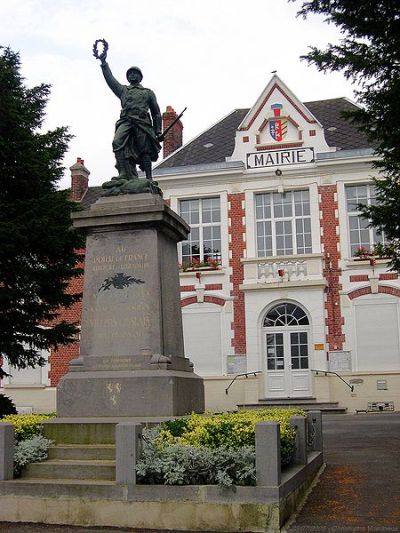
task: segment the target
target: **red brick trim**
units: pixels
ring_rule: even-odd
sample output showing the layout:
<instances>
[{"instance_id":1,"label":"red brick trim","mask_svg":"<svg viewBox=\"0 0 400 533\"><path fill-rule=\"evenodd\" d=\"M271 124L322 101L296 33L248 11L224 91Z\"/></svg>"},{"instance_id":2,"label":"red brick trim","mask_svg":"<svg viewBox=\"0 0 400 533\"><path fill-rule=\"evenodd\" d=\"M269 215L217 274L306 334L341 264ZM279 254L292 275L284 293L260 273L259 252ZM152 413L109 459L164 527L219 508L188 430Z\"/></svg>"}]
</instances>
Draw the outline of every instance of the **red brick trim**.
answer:
<instances>
[{"instance_id":1,"label":"red brick trim","mask_svg":"<svg viewBox=\"0 0 400 533\"><path fill-rule=\"evenodd\" d=\"M381 293L392 295L400 298L400 289L394 287L384 286L379 286L378 290L380 294Z\"/></svg>"},{"instance_id":2,"label":"red brick trim","mask_svg":"<svg viewBox=\"0 0 400 533\"><path fill-rule=\"evenodd\" d=\"M232 273L230 277L230 281L232 285L231 296L234 296L233 307L233 315L234 319L231 325L233 332L233 338L231 342L235 354L242 355L246 353L245 305L244 300L244 294L239 288L243 281L244 275L244 268L241 260L244 256L244 252L246 247L244 238L245 234L245 227L243 224L243 218L245 215L245 210L242 206L245 197L243 193L228 195L229 208L228 215L230 219L230 224L228 231L230 238L229 248L231 257L229 264L232 269Z\"/></svg>"},{"instance_id":3,"label":"red brick trim","mask_svg":"<svg viewBox=\"0 0 400 533\"><path fill-rule=\"evenodd\" d=\"M215 296L211 296L205 295L204 298L204 302L211 303L221 306L224 306L225 304L225 300L222 298L217 297Z\"/></svg>"},{"instance_id":4,"label":"red brick trim","mask_svg":"<svg viewBox=\"0 0 400 533\"><path fill-rule=\"evenodd\" d=\"M359 297L372 293L371 288L370 286L366 286L355 290L349 293L348 294L349 299L352 300ZM387 294L398 297L400 298L400 289L394 287L382 286L382 285L378 287L378 293L385 294Z\"/></svg>"},{"instance_id":5,"label":"red brick trim","mask_svg":"<svg viewBox=\"0 0 400 533\"><path fill-rule=\"evenodd\" d=\"M379 280L397 280L398 278L398 274L396 273L385 273L379 275Z\"/></svg>"},{"instance_id":6,"label":"red brick trim","mask_svg":"<svg viewBox=\"0 0 400 533\"><path fill-rule=\"evenodd\" d=\"M342 287L340 283L341 270L339 267L340 253L338 252L339 238L336 229L339 225L339 221L335 214L338 207L334 197L338 190L334 184L329 186L319 186L319 192L321 199L320 207L321 213L321 217L320 224L323 230L321 240L325 255L324 277L327 281L325 308L327 315L326 319L327 333L327 342L329 346L329 350L342 350L345 338L342 330L343 322L343 318L341 314L340 293Z\"/></svg>"},{"instance_id":7,"label":"red brick trim","mask_svg":"<svg viewBox=\"0 0 400 533\"><path fill-rule=\"evenodd\" d=\"M186 285L184 286L180 286L180 292L191 292L195 291L195 286L193 285Z\"/></svg>"},{"instance_id":8,"label":"red brick trim","mask_svg":"<svg viewBox=\"0 0 400 533\"><path fill-rule=\"evenodd\" d=\"M197 303L197 297L195 296L190 296L192 297L188 297L181 300L181 307L184 307L193 304Z\"/></svg>"},{"instance_id":9,"label":"red brick trim","mask_svg":"<svg viewBox=\"0 0 400 533\"><path fill-rule=\"evenodd\" d=\"M225 299L214 296L210 296L206 295L204 297L204 302L208 303L212 303L216 305L223 306L225 305ZM181 307L184 307L197 303L197 296L190 296L192 297L187 297L181 300Z\"/></svg>"},{"instance_id":10,"label":"red brick trim","mask_svg":"<svg viewBox=\"0 0 400 533\"><path fill-rule=\"evenodd\" d=\"M223 288L222 284L206 284L205 286L205 290L222 290Z\"/></svg>"},{"instance_id":11,"label":"red brick trim","mask_svg":"<svg viewBox=\"0 0 400 533\"><path fill-rule=\"evenodd\" d=\"M210 291L215 290L222 290L224 285L220 284L206 284L204 289ZM192 292L196 290L195 285L182 285L184 286L180 286L180 292Z\"/></svg>"},{"instance_id":12,"label":"red brick trim","mask_svg":"<svg viewBox=\"0 0 400 533\"><path fill-rule=\"evenodd\" d=\"M316 123L316 121L308 117L304 112L282 89L277 83L274 83L270 90L265 97L258 108L253 117L247 125L239 129L242 131L248 130L254 122L262 110L272 93L276 89L282 94L284 98L288 100L292 105L307 122L311 124Z\"/></svg>"},{"instance_id":13,"label":"red brick trim","mask_svg":"<svg viewBox=\"0 0 400 533\"><path fill-rule=\"evenodd\" d=\"M365 282L369 280L368 275L364 274L360 275L351 275L350 278L350 282Z\"/></svg>"},{"instance_id":14,"label":"red brick trim","mask_svg":"<svg viewBox=\"0 0 400 533\"><path fill-rule=\"evenodd\" d=\"M257 146L256 149L257 151L264 150L274 150L289 149L293 148L302 147L303 146L303 142L298 142L294 143L288 144L283 144L265 145Z\"/></svg>"}]
</instances>

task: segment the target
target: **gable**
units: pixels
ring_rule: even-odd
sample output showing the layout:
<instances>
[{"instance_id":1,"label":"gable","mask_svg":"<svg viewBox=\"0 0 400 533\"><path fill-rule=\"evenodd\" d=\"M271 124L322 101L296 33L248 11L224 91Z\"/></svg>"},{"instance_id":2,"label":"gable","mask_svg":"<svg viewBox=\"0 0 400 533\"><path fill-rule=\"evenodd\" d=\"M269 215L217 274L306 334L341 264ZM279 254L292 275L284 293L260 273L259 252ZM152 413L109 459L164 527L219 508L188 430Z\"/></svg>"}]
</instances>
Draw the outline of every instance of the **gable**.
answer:
<instances>
[{"instance_id":1,"label":"gable","mask_svg":"<svg viewBox=\"0 0 400 533\"><path fill-rule=\"evenodd\" d=\"M235 148L230 159L244 161L249 169L259 166L277 166L289 164L306 163L313 163L316 153L334 151L328 145L325 138L323 126L311 112L285 85L276 74L265 89L239 126L235 138Z\"/></svg>"}]
</instances>

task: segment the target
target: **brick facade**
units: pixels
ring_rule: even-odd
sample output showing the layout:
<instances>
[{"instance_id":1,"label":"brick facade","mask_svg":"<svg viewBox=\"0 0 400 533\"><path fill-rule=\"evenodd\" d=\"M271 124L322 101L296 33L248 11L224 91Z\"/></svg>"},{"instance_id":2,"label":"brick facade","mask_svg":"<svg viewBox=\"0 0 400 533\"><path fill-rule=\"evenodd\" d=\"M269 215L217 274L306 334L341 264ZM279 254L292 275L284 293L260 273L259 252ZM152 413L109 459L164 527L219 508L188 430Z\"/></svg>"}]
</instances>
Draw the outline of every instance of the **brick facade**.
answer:
<instances>
[{"instance_id":1,"label":"brick facade","mask_svg":"<svg viewBox=\"0 0 400 533\"><path fill-rule=\"evenodd\" d=\"M50 367L49 372L50 386L56 386L63 375L67 373L69 364L71 360L77 358L79 355L79 342L76 343L60 347L50 353L49 362ZM62 309L60 315L60 320L64 320L70 322L75 322L80 324L81 320L82 306L82 302L80 300L67 309ZM81 276L72 280L69 286L68 292L73 293L83 293L83 276ZM83 264L79 266L83 268Z\"/></svg>"},{"instance_id":2,"label":"brick facade","mask_svg":"<svg viewBox=\"0 0 400 533\"><path fill-rule=\"evenodd\" d=\"M230 241L229 246L230 257L229 264L232 270L230 280L232 287L231 294L234 298L233 307L233 311L234 319L231 325L233 332L233 337L231 344L234 349L235 354L240 355L246 354L245 303L244 294L239 287L243 281L244 275L243 265L240 259L244 258L245 244L245 230L244 219L245 215L244 202L244 193L228 195L228 201L229 205L228 212L228 217L230 222L228 232Z\"/></svg>"},{"instance_id":3,"label":"brick facade","mask_svg":"<svg viewBox=\"0 0 400 533\"><path fill-rule=\"evenodd\" d=\"M164 140L163 145L163 158L167 157L175 151L182 146L183 134L183 127L182 123L179 119L176 123L167 134ZM163 130L164 132L173 122L177 118L177 114L171 106L167 106L166 111L162 114Z\"/></svg>"},{"instance_id":4,"label":"brick facade","mask_svg":"<svg viewBox=\"0 0 400 533\"><path fill-rule=\"evenodd\" d=\"M320 204L321 241L325 258L325 263L323 273L327 282L325 307L326 313L327 341L330 350L343 350L344 336L342 332L343 319L341 314L340 297L340 290L343 288L340 282L341 270L339 266L340 255L339 248L339 221L337 217L337 211L338 207L336 198L337 192L336 186L319 186Z\"/></svg>"}]
</instances>

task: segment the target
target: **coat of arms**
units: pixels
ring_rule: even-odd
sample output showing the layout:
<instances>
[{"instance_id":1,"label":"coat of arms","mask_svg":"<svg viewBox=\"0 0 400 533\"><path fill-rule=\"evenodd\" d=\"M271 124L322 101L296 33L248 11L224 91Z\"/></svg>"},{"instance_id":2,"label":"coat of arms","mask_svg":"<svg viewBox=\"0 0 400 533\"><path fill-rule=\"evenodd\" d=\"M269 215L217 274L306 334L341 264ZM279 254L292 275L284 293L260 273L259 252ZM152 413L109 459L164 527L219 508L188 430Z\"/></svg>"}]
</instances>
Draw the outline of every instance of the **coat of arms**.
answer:
<instances>
[{"instance_id":1,"label":"coat of arms","mask_svg":"<svg viewBox=\"0 0 400 533\"><path fill-rule=\"evenodd\" d=\"M286 118L281 117L281 112L283 105L278 103L270 105L272 110L273 110L274 116L269 122L269 128L270 134L275 141L279 142L283 140L287 133L287 122L288 122Z\"/></svg>"}]
</instances>

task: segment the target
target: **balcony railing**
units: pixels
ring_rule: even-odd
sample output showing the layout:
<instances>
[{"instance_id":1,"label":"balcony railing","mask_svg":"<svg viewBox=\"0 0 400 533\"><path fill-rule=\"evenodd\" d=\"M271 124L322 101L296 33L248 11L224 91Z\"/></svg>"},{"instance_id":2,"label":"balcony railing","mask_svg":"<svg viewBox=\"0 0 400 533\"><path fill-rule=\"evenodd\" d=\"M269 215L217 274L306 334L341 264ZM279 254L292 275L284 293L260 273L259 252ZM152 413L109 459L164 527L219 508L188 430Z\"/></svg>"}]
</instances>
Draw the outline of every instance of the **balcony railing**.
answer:
<instances>
[{"instance_id":1,"label":"balcony railing","mask_svg":"<svg viewBox=\"0 0 400 533\"><path fill-rule=\"evenodd\" d=\"M283 256L243 259L244 269L244 285L280 283L289 282L323 282L323 254L306 254L308 255Z\"/></svg>"}]
</instances>

